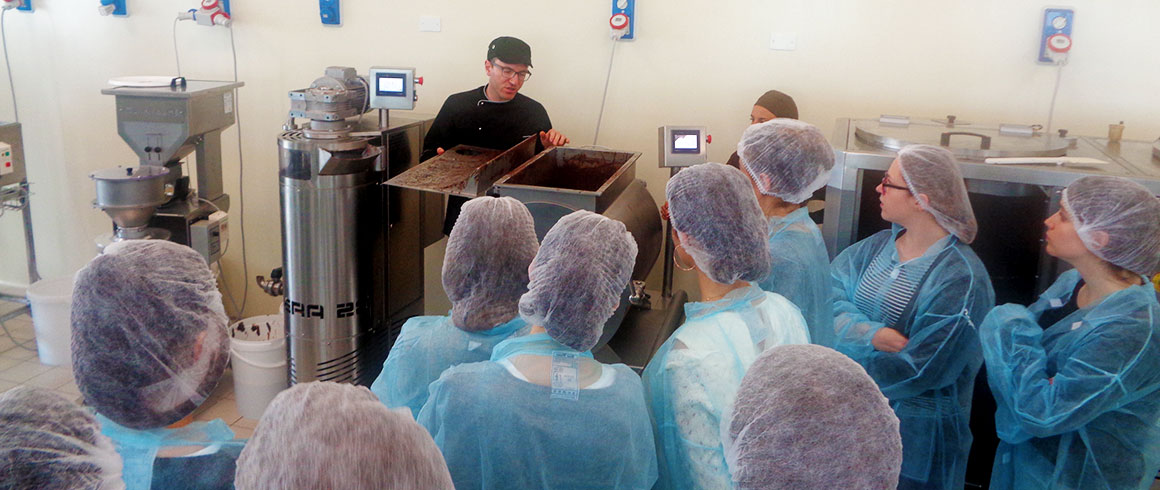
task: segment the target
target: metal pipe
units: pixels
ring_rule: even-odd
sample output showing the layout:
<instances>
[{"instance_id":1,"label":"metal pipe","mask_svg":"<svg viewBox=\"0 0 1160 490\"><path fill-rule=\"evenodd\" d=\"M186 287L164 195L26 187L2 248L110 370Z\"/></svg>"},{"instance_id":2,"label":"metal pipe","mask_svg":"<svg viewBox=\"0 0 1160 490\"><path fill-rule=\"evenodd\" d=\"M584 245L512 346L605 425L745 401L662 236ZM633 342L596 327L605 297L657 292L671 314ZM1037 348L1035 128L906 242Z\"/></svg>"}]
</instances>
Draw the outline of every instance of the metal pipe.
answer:
<instances>
[{"instance_id":1,"label":"metal pipe","mask_svg":"<svg viewBox=\"0 0 1160 490\"><path fill-rule=\"evenodd\" d=\"M672 236L671 221L666 219L664 225L664 239L665 243L664 250L663 266L662 295L663 298L671 298L673 281L674 268L673 255L675 252L675 245ZM681 168L674 167L670 167L670 180Z\"/></svg>"},{"instance_id":2,"label":"metal pipe","mask_svg":"<svg viewBox=\"0 0 1160 490\"><path fill-rule=\"evenodd\" d=\"M35 252L30 206L30 191L28 181L25 179L21 181L20 186L23 192L22 205L22 215L26 247L27 255L27 267L30 285L42 279L38 271Z\"/></svg>"}]
</instances>

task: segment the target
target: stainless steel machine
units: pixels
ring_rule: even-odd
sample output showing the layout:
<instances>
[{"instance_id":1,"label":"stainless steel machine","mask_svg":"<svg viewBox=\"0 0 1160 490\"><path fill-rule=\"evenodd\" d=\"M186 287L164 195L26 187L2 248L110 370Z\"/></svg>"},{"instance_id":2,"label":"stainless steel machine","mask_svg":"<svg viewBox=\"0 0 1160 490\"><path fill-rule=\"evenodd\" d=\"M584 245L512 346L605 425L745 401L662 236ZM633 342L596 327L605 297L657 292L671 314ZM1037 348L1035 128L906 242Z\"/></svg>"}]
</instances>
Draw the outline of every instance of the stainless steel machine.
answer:
<instances>
[{"instance_id":1,"label":"stainless steel machine","mask_svg":"<svg viewBox=\"0 0 1160 490\"><path fill-rule=\"evenodd\" d=\"M1036 127L1003 124L991 125L960 121L952 115L945 118L915 118L886 116L876 119L839 119L832 140L837 159L826 193L825 217L822 230L831 258L849 245L889 226L881 217L875 189L901 147L910 144L942 145L953 151L959 161L979 227L972 247L986 266L995 289L998 304L1011 303L1030 304L1062 271L1064 264L1044 253L1044 220L1059 209L1060 190L1078 178L1089 175L1113 175L1135 180L1160 196L1160 144L1136 141L1110 141L1106 138L1067 135L1066 131L1045 135ZM997 443L992 415L996 409L988 388L984 369L977 378L970 425L975 438L967 470L967 488L986 488ZM1012 164L1004 158L1026 158L1025 163Z\"/></svg>"},{"instance_id":2,"label":"stainless steel machine","mask_svg":"<svg viewBox=\"0 0 1160 490\"><path fill-rule=\"evenodd\" d=\"M376 378L403 321L422 312L422 248L438 238L438 227L442 220L441 205L422 200L417 192L387 191L384 180L418 163L423 137L430 124L430 118L394 118L384 127L376 125L387 117L369 120L364 127L360 116L369 111L369 84L351 68L331 67L308 88L291 92L290 122L278 139L283 261L284 273L276 283L259 278L259 282L270 293L283 292L284 315L290 338L290 378L292 383L320 380L369 384ZM294 118L309 119L305 125L295 125Z\"/></svg>"},{"instance_id":3,"label":"stainless steel machine","mask_svg":"<svg viewBox=\"0 0 1160 490\"><path fill-rule=\"evenodd\" d=\"M234 90L243 86L242 82L188 80L179 77L162 86L112 86L101 91L115 97L118 133L139 157L138 165L101 170L90 176L96 181L97 197L93 204L108 213L114 222L113 232L97 238L98 251L112 241L146 238L165 239L191 246L212 263L220 258L226 238L226 213L229 209L229 196L224 193L222 174L221 132L236 122ZM191 153L195 153L196 189L192 185L182 160Z\"/></svg>"},{"instance_id":4,"label":"stainless steel machine","mask_svg":"<svg viewBox=\"0 0 1160 490\"><path fill-rule=\"evenodd\" d=\"M25 249L29 285L41 279L37 267L31 217L29 183L26 176L26 168L23 149L22 128L21 123L11 122L0 122L0 217L10 211L19 211L21 215L25 244ZM22 306L0 315L0 327L4 327L6 321L21 315L30 314L27 298L23 295L13 295L0 292L0 301L16 303ZM0 254L6 260L11 260L12 251L6 250Z\"/></svg>"},{"instance_id":5,"label":"stainless steel machine","mask_svg":"<svg viewBox=\"0 0 1160 490\"><path fill-rule=\"evenodd\" d=\"M440 195L454 195L471 198L487 195L510 196L526 204L534 219L537 233L540 240L561 217L577 210L588 210L621 221L632 234L638 245L638 253L632 276L633 284L626 284L620 307L606 325L594 353L606 361L620 361L641 369L655 350L652 346L658 331L672 332L683 319L683 301L662 301L654 308L643 289L643 283L662 250L663 232L659 211L644 182L635 178L635 165L640 153L565 147L555 147L537 153L538 138L533 136L505 151L462 145L457 146L390 180L388 185ZM617 338L626 336L643 340L623 343L634 348L604 349L605 345L615 345ZM648 348L635 348L647 342ZM645 314L656 309L656 314Z\"/></svg>"},{"instance_id":6,"label":"stainless steel machine","mask_svg":"<svg viewBox=\"0 0 1160 490\"><path fill-rule=\"evenodd\" d=\"M979 225L979 234L972 246L990 271L999 302L1029 303L1060 273L1058 263L1042 251L1043 220L1059 209L1059 190L1085 175L1114 175L1137 181L1160 196L1160 156L1153 155L1153 143L1134 141L1112 142L1105 138L1067 135L1065 130L1049 136L1030 126L977 124L958 120L953 116L940 119L915 119L885 115L878 119L839 119L832 139L837 158L827 191L823 235L832 257L850 244L888 226L879 216L875 187L901 147L910 144L929 144L949 147L957 157ZM1009 164L1001 160L1016 157L1029 158L1040 163Z\"/></svg>"}]
</instances>

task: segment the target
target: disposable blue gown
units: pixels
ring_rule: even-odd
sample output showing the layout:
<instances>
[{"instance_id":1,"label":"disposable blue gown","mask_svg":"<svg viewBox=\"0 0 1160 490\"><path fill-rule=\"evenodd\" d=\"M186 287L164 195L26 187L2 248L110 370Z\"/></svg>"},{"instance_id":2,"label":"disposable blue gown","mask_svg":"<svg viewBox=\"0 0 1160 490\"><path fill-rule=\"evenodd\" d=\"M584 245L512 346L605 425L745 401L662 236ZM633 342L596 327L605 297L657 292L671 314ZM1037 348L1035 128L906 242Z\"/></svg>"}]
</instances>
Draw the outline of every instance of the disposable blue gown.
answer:
<instances>
[{"instance_id":1,"label":"disposable blue gown","mask_svg":"<svg viewBox=\"0 0 1160 490\"><path fill-rule=\"evenodd\" d=\"M764 350L780 345L809 343L809 335L799 309L782 296L764 291L755 286L749 286L731 292L718 301L685 303L686 320L660 348L645 369L643 378L650 411L656 433L659 471L658 487L664 489L731 488L731 481L721 441L721 422L723 414L732 403L746 370Z\"/></svg>"},{"instance_id":2,"label":"disposable blue gown","mask_svg":"<svg viewBox=\"0 0 1160 490\"><path fill-rule=\"evenodd\" d=\"M964 485L965 469L972 437L968 427L975 375L983 362L976 327L994 305L994 292L983 264L969 247L950 235L931 246L924 255L900 265L894 243L903 229L897 225L852 245L838 255L832 265L835 330L838 335L837 349L861 364L886 396L899 419L903 446L903 458L899 488L961 489ZM875 333L886 326L882 321L888 290L875 291L870 316L855 307L855 293L871 262L880 253L887 254L888 263L897 270L932 262L925 279L915 292L912 309L892 325L910 340L898 354L875 350L870 343Z\"/></svg>"},{"instance_id":3,"label":"disposable blue gown","mask_svg":"<svg viewBox=\"0 0 1160 490\"><path fill-rule=\"evenodd\" d=\"M162 428L147 430L137 430L123 427L97 413L103 433L113 441L116 450L123 460L122 477L128 490L164 489L177 488L226 489L232 488L236 460L240 453L245 441L234 440L234 434L222 419L205 422L194 422L184 427L174 429ZM183 447L206 448L201 453L210 453L200 456L156 458L158 451L167 447Z\"/></svg>"},{"instance_id":4,"label":"disposable blue gown","mask_svg":"<svg viewBox=\"0 0 1160 490\"><path fill-rule=\"evenodd\" d=\"M577 400L552 398L553 388L524 381L514 376L500 361L526 355L553 357L553 352L572 353L594 363L590 352L581 353L558 343L544 333L512 338L496 346L491 362L464 364L449 369L430 386L430 398L420 412L418 422L428 430L443 453L456 489L589 489L593 488L650 489L657 478L655 447L639 376L623 364L601 366L612 379L609 385L597 389L581 388Z\"/></svg>"},{"instance_id":5,"label":"disposable blue gown","mask_svg":"<svg viewBox=\"0 0 1160 490\"><path fill-rule=\"evenodd\" d=\"M1101 488L1148 489L1160 468L1160 305L1150 283L1115 292L1097 304L1077 310L1045 330L1036 322L1044 311L1068 303L1080 276L1076 270L1066 272L1028 308L1010 303L994 309L979 328L987 366L988 380L997 401L996 426L1001 442L997 451L990 485L991 489Z\"/></svg>"},{"instance_id":6,"label":"disposable blue gown","mask_svg":"<svg viewBox=\"0 0 1160 490\"><path fill-rule=\"evenodd\" d=\"M467 332L456 327L449 316L419 316L407 320L391 350L379 376L372 384L371 391L388 407L407 407L415 418L427 399L429 385L439 377L446 369L459 364L486 361L490 359L494 346L511 337L526 334L529 328L525 321L518 317L486 331L476 332Z\"/></svg>"},{"instance_id":7,"label":"disposable blue gown","mask_svg":"<svg viewBox=\"0 0 1160 490\"><path fill-rule=\"evenodd\" d=\"M833 348L835 344L835 334L833 328L833 307L831 295L831 282L830 262L820 230L809 216L807 208L803 207L783 217L770 218L769 248L772 258L771 274L758 283L763 290L781 295L799 307L807 323L812 343Z\"/></svg>"}]
</instances>

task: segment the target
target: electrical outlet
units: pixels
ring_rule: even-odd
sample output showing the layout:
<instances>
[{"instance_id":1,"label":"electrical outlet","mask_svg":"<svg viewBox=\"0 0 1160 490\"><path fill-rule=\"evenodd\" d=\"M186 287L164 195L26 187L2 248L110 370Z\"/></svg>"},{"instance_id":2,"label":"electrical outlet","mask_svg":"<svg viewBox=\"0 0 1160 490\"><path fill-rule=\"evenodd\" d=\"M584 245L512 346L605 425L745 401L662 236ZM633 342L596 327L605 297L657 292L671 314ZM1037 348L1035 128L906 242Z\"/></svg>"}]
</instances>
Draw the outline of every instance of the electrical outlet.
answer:
<instances>
[{"instance_id":1,"label":"electrical outlet","mask_svg":"<svg viewBox=\"0 0 1160 490\"><path fill-rule=\"evenodd\" d=\"M437 16L427 16L420 16L419 23L419 32L441 32L441 19Z\"/></svg>"},{"instance_id":2,"label":"electrical outlet","mask_svg":"<svg viewBox=\"0 0 1160 490\"><path fill-rule=\"evenodd\" d=\"M776 33L776 32L771 35L770 49L772 50L791 51L796 50L796 33Z\"/></svg>"}]
</instances>

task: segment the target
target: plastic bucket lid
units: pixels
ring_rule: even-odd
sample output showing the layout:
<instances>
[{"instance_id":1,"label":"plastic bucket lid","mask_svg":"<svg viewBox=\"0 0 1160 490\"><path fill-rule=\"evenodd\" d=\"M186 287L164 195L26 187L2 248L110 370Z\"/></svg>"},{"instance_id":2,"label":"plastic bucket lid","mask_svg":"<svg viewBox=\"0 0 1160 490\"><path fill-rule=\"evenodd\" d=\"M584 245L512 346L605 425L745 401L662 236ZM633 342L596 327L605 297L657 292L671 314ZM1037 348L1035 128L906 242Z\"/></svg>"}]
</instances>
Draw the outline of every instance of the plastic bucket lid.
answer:
<instances>
[{"instance_id":1,"label":"plastic bucket lid","mask_svg":"<svg viewBox=\"0 0 1160 490\"><path fill-rule=\"evenodd\" d=\"M32 283L27 289L26 295L30 302L45 303L67 303L71 301L75 277L69 276L45 279Z\"/></svg>"}]
</instances>

